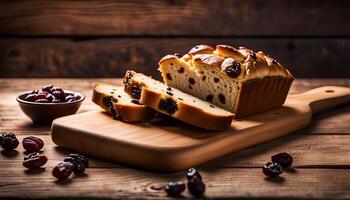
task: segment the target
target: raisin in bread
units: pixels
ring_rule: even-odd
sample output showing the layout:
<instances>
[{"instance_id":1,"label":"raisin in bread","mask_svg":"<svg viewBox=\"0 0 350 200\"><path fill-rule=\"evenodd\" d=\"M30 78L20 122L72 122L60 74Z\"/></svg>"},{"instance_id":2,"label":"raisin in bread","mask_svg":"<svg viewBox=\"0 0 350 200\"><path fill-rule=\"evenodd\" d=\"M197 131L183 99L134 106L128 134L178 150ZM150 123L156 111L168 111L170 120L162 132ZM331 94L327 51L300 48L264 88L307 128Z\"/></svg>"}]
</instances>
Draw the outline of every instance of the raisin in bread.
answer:
<instances>
[{"instance_id":1,"label":"raisin in bread","mask_svg":"<svg viewBox=\"0 0 350 200\"><path fill-rule=\"evenodd\" d=\"M197 45L189 51L189 53L181 57L176 55L168 55L162 58L159 63L159 69L166 85L177 88L185 92L212 103L235 114L235 118L239 118L244 116L282 106L288 93L291 84L294 78L288 70L274 59L266 55L261 51L255 52L244 47L235 48L227 45L217 45L215 49L207 45Z\"/></svg>"},{"instance_id":2,"label":"raisin in bread","mask_svg":"<svg viewBox=\"0 0 350 200\"><path fill-rule=\"evenodd\" d=\"M134 97L139 99L141 103L154 109L159 112L163 113L185 122L201 128L212 130L224 130L229 128L233 119L233 114L198 98L192 96L177 89L166 86L162 83L140 73L137 73L133 71L127 71L124 81L125 87L125 91Z\"/></svg>"},{"instance_id":3,"label":"raisin in bread","mask_svg":"<svg viewBox=\"0 0 350 200\"><path fill-rule=\"evenodd\" d=\"M143 121L149 119L153 117L155 113L155 111L139 103L139 100L130 97L124 90L123 86L118 87L106 84L94 84L93 90L92 101L108 112L114 117L120 118L124 121L132 122L137 121Z\"/></svg>"}]
</instances>

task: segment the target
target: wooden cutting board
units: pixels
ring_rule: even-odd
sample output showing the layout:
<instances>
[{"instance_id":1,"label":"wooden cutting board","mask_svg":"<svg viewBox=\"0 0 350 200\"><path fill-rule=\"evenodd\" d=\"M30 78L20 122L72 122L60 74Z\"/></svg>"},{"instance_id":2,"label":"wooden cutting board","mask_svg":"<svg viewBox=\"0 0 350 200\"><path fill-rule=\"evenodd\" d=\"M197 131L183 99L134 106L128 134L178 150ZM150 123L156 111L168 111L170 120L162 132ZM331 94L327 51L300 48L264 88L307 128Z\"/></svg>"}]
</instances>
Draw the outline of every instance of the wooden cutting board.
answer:
<instances>
[{"instance_id":1,"label":"wooden cutting board","mask_svg":"<svg viewBox=\"0 0 350 200\"><path fill-rule=\"evenodd\" d=\"M220 132L207 131L182 123L171 126L157 126L147 123L127 123L115 120L105 113L99 110L68 116L54 120L51 134L53 142L58 145L81 153L108 160L156 171L166 172L183 170L214 159L229 153L280 137L302 128L308 125L313 114L350 102L350 88L331 86L324 86L301 94L289 95L283 107L251 116L232 123L231 128L226 131Z\"/></svg>"}]
</instances>

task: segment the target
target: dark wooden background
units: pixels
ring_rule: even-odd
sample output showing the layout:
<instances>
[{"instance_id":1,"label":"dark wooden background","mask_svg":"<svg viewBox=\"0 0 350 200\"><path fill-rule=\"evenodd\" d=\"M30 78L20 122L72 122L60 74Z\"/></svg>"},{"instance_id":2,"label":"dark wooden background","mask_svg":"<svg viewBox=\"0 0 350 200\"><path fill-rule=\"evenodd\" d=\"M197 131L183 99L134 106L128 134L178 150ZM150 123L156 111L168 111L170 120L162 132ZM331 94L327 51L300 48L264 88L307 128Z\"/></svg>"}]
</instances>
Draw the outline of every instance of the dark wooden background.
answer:
<instances>
[{"instance_id":1,"label":"dark wooden background","mask_svg":"<svg viewBox=\"0 0 350 200\"><path fill-rule=\"evenodd\" d=\"M350 1L342 0L215 0L204 1L200 0L189 1L181 0L153 1L143 0L126 0L122 1L0 1L0 77L112 77L120 77L129 68L158 77L157 62L164 55L177 52L184 53L196 44L230 44L234 46L246 46L255 50L262 50L278 60L289 68L298 77L346 78L350 76Z\"/></svg>"}]
</instances>

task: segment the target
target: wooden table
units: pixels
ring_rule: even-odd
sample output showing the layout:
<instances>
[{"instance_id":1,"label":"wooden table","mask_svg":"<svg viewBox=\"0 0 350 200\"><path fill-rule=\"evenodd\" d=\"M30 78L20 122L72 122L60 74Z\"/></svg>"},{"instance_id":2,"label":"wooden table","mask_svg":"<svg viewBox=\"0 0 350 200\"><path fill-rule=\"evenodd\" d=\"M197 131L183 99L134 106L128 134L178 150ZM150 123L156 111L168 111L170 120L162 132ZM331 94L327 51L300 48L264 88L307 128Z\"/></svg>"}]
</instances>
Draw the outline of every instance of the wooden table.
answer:
<instances>
[{"instance_id":1,"label":"wooden table","mask_svg":"<svg viewBox=\"0 0 350 200\"><path fill-rule=\"evenodd\" d=\"M201 172L207 187L205 195L208 198L299 198L350 199L350 104L316 116L308 128L296 132L292 135L234 153L198 167ZM0 79L0 131L14 131L20 140L27 135L35 135L43 139L45 144L43 153L48 156L49 160L44 169L36 171L27 171L22 165L23 155L23 149L21 145L13 153L0 153L0 197L5 199L10 198L96 198L102 199L116 198L137 199L141 198L154 199L163 199L168 198L161 187L170 180L185 180L183 172L171 174L161 174L148 172L129 167L91 158L91 166L84 177L74 177L63 183L56 182L51 173L52 168L66 156L70 151L58 147L51 142L50 135L50 127L38 126L33 124L20 110L15 99L16 95L25 90L37 88L45 84L51 83L69 89L83 92L88 97L78 112L84 112L99 108L91 103L91 87L93 83L98 82L121 84L121 80L111 79ZM290 152L294 158L294 169L284 173L281 178L273 181L267 179L261 172L261 166L270 159L270 155L277 152ZM291 93L301 92L321 85L337 85L350 87L350 79L298 79L293 84ZM192 198L187 191L182 195L187 198Z\"/></svg>"}]
</instances>

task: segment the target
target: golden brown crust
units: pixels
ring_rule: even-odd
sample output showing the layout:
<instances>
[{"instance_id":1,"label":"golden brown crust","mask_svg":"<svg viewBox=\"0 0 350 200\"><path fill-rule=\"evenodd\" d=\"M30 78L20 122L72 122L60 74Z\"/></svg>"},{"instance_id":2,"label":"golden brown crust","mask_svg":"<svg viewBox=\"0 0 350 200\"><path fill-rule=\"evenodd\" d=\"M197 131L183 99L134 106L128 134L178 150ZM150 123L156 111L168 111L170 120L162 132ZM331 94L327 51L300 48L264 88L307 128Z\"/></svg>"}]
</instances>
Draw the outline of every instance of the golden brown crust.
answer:
<instances>
[{"instance_id":1,"label":"golden brown crust","mask_svg":"<svg viewBox=\"0 0 350 200\"><path fill-rule=\"evenodd\" d=\"M248 81L241 83L240 88L240 94L236 105L235 114L235 118L240 118L259 112L282 106L286 98L291 84L294 78L286 78L278 76L276 77L267 77L260 79L252 79Z\"/></svg>"},{"instance_id":2,"label":"golden brown crust","mask_svg":"<svg viewBox=\"0 0 350 200\"><path fill-rule=\"evenodd\" d=\"M208 113L203 112L203 110L186 103L180 100L175 99L168 95L159 93L150 88L144 87L142 89L142 94L140 99L140 103L148 106L160 112L168 115L169 114L159 109L159 103L162 98L172 98L176 103L178 107L178 111L173 114L172 116L180 120L201 128L217 131L224 130L228 129L231 125L233 119L233 115L221 116L215 116Z\"/></svg>"},{"instance_id":3,"label":"golden brown crust","mask_svg":"<svg viewBox=\"0 0 350 200\"><path fill-rule=\"evenodd\" d=\"M110 97L114 96L108 93L107 93L101 89L100 88L107 84L102 84L96 83L93 88L92 101L103 109L113 115L117 114L117 116L121 118L124 121L132 122L139 121L143 121L149 119L153 117L155 113L155 111L151 109L144 105L130 104L126 104L122 102L112 102L113 106L113 111L104 103L104 99Z\"/></svg>"},{"instance_id":4,"label":"golden brown crust","mask_svg":"<svg viewBox=\"0 0 350 200\"><path fill-rule=\"evenodd\" d=\"M200 44L202 45L197 45L192 48L192 49L187 53L191 55L202 54L211 54L215 49L208 45L206 45Z\"/></svg>"},{"instance_id":5,"label":"golden brown crust","mask_svg":"<svg viewBox=\"0 0 350 200\"><path fill-rule=\"evenodd\" d=\"M227 45L217 45L215 49L207 45L197 45L190 50L188 54L187 54L181 58L173 55L169 55L164 57L160 60L159 65L163 64L166 61L178 61L180 60L189 64L195 65L199 67L203 66L210 66L217 69L223 73L225 73L224 69L228 66L225 65L228 63L227 59L233 59L240 63L241 70L240 71L241 74L234 79L240 81L245 81L253 79L268 77L274 77L278 76L288 78L294 78L292 74L282 65L274 59L260 51L256 52L244 47L240 47L237 49L231 46Z\"/></svg>"}]
</instances>

